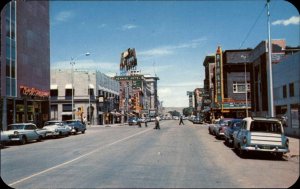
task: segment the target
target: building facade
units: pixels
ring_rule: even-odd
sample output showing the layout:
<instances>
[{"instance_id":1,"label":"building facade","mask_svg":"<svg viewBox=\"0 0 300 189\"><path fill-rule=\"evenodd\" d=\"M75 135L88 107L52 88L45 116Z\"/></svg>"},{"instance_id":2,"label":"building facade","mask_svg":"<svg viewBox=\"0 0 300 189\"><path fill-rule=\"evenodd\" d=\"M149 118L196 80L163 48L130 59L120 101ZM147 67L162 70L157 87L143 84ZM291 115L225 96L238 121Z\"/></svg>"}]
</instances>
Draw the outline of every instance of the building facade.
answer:
<instances>
[{"instance_id":1,"label":"building facade","mask_svg":"<svg viewBox=\"0 0 300 189\"><path fill-rule=\"evenodd\" d=\"M206 90L210 89L209 90L213 91L209 94L212 96L211 101L210 108L211 120L221 117L228 117L232 118L245 117L248 111L250 112L251 108L250 81L251 69L250 55L251 49L233 50L222 51L221 47L218 47L215 57L215 63L213 71L213 76L211 79L212 87L209 82L206 82L205 87ZM205 62L206 67L210 64ZM205 73L209 77L211 74ZM206 71L210 71L207 68Z\"/></svg>"},{"instance_id":2,"label":"building facade","mask_svg":"<svg viewBox=\"0 0 300 189\"><path fill-rule=\"evenodd\" d=\"M119 83L108 76L98 71L73 71L73 83L72 80L72 70L59 70L51 70L51 92L50 96L51 102L51 119L56 120L66 120L74 118L75 119L81 119L85 117L90 124L97 125L110 124L120 122L119 103ZM74 108L72 112L72 87L73 89L73 106Z\"/></svg>"},{"instance_id":3,"label":"building facade","mask_svg":"<svg viewBox=\"0 0 300 189\"><path fill-rule=\"evenodd\" d=\"M300 66L300 50L296 53L291 55L287 55L286 57L282 58L280 62L274 65L272 70L273 72L273 83L274 101L275 111L276 117L281 117L283 116L287 118L286 124L284 128L286 133L290 136L295 136L300 137L300 130L299 128L300 118L299 114L300 110ZM284 74L287 77L283 77Z\"/></svg>"},{"instance_id":4,"label":"building facade","mask_svg":"<svg viewBox=\"0 0 300 189\"><path fill-rule=\"evenodd\" d=\"M0 86L1 90L1 128L5 130L8 124L19 122L32 122L36 123L38 127L42 127L44 121L49 120L49 99L50 77L50 53L49 30L49 1L11 1L5 6L1 12L1 82Z\"/></svg>"}]
</instances>

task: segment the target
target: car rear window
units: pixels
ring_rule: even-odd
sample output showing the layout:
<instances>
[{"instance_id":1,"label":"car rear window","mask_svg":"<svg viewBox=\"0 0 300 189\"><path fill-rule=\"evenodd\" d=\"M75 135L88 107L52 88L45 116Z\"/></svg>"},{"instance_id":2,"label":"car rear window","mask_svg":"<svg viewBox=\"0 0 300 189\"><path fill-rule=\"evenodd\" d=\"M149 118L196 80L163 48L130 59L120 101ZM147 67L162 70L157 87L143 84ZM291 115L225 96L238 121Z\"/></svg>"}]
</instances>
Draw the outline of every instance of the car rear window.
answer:
<instances>
[{"instance_id":1,"label":"car rear window","mask_svg":"<svg viewBox=\"0 0 300 189\"><path fill-rule=\"evenodd\" d=\"M250 130L250 131L257 132L263 132L276 133L281 134L282 130L281 132L281 126L280 124L276 122L260 121L254 121L251 123Z\"/></svg>"}]
</instances>

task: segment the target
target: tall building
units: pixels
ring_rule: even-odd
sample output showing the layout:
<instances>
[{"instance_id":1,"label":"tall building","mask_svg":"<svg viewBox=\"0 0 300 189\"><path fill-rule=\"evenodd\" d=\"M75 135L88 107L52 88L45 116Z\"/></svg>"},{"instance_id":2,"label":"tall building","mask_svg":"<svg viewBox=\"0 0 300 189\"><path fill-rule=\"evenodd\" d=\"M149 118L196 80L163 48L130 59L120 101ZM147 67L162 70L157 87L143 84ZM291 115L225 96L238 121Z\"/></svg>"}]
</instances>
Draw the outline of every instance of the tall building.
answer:
<instances>
[{"instance_id":1,"label":"tall building","mask_svg":"<svg viewBox=\"0 0 300 189\"><path fill-rule=\"evenodd\" d=\"M1 90L0 108L1 114L1 127L5 130L8 124L19 122L32 122L36 123L38 127L42 127L43 122L49 120L49 106L50 70L50 53L49 30L49 1L18 1L12 0L2 9L1 16L1 82L0 86Z\"/></svg>"}]
</instances>

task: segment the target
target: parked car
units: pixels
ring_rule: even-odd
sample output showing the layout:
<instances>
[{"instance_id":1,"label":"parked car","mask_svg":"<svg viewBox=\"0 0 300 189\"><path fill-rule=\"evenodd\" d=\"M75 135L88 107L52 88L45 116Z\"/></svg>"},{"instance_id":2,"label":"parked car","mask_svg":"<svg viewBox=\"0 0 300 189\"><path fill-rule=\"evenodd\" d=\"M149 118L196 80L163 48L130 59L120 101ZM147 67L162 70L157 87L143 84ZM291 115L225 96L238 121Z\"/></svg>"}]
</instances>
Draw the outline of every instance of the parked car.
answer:
<instances>
[{"instance_id":1,"label":"parked car","mask_svg":"<svg viewBox=\"0 0 300 189\"><path fill-rule=\"evenodd\" d=\"M201 117L196 117L193 121L192 120L193 124L203 124L203 118Z\"/></svg>"},{"instance_id":2,"label":"parked car","mask_svg":"<svg viewBox=\"0 0 300 189\"><path fill-rule=\"evenodd\" d=\"M46 130L40 129L37 128L35 124L31 123L17 123L15 124L11 124L7 126L7 131L3 131L3 134L8 136L9 140L12 142L17 142L22 145L30 141L35 141L33 140L40 141L41 141L45 135L46 134Z\"/></svg>"},{"instance_id":3,"label":"parked car","mask_svg":"<svg viewBox=\"0 0 300 189\"><path fill-rule=\"evenodd\" d=\"M238 130L242 127L241 126L242 119L234 119L230 121L229 122L229 123L224 132L224 135L225 143L229 145L230 146L232 146L233 142L233 132Z\"/></svg>"},{"instance_id":4,"label":"parked car","mask_svg":"<svg viewBox=\"0 0 300 189\"><path fill-rule=\"evenodd\" d=\"M67 125L67 123L62 121L56 120L53 120L45 122L43 129L46 129L47 131L46 136L56 137L61 136L68 136L71 132L71 127Z\"/></svg>"},{"instance_id":5,"label":"parked car","mask_svg":"<svg viewBox=\"0 0 300 189\"><path fill-rule=\"evenodd\" d=\"M224 132L227 126L228 126L228 122L233 119L231 118L224 118L220 120L218 124L215 125L214 129L214 133L216 137L216 138L220 139L224 137Z\"/></svg>"},{"instance_id":6,"label":"parked car","mask_svg":"<svg viewBox=\"0 0 300 189\"><path fill-rule=\"evenodd\" d=\"M209 133L213 135L215 135L214 130L214 126L215 128L218 123L219 125L220 120L216 121L214 123L210 124L209 123L208 129Z\"/></svg>"},{"instance_id":7,"label":"parked car","mask_svg":"<svg viewBox=\"0 0 300 189\"><path fill-rule=\"evenodd\" d=\"M275 118L250 117L244 118L242 122L241 129L235 132L233 136L234 138L234 142L233 140L235 151L236 149L241 157L246 153L251 151L266 152L272 153L281 158L283 154L289 152L289 142L288 138L284 134L284 130L282 124L280 120Z\"/></svg>"},{"instance_id":8,"label":"parked car","mask_svg":"<svg viewBox=\"0 0 300 189\"><path fill-rule=\"evenodd\" d=\"M0 146L5 146L8 142L9 144L10 140L8 136L8 134L6 134L2 131L1 131Z\"/></svg>"},{"instance_id":9,"label":"parked car","mask_svg":"<svg viewBox=\"0 0 300 189\"><path fill-rule=\"evenodd\" d=\"M137 125L137 121L138 121L136 117L129 117L128 121L128 125Z\"/></svg>"},{"instance_id":10,"label":"parked car","mask_svg":"<svg viewBox=\"0 0 300 189\"><path fill-rule=\"evenodd\" d=\"M86 125L82 124L83 123L79 120L67 120L66 123L69 124L67 125L71 127L71 133L73 134L77 134L78 132L82 132L80 133L84 134L86 130Z\"/></svg>"}]
</instances>

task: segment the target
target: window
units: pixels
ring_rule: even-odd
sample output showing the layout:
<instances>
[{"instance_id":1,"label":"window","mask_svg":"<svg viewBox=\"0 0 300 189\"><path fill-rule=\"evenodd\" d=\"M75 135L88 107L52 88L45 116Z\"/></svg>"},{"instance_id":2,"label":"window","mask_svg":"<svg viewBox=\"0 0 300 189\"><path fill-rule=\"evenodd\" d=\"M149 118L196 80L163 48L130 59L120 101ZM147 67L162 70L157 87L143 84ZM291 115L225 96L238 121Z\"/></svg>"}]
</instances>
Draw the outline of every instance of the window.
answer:
<instances>
[{"instance_id":1,"label":"window","mask_svg":"<svg viewBox=\"0 0 300 189\"><path fill-rule=\"evenodd\" d=\"M88 91L90 96L94 96L94 89L90 89L92 88L88 89L90 91Z\"/></svg>"},{"instance_id":2,"label":"window","mask_svg":"<svg viewBox=\"0 0 300 189\"><path fill-rule=\"evenodd\" d=\"M289 86L289 95L290 97L294 97L294 83L290 83Z\"/></svg>"},{"instance_id":3,"label":"window","mask_svg":"<svg viewBox=\"0 0 300 189\"><path fill-rule=\"evenodd\" d=\"M62 111L65 112L71 112L72 110L72 104L63 104Z\"/></svg>"},{"instance_id":4,"label":"window","mask_svg":"<svg viewBox=\"0 0 300 189\"><path fill-rule=\"evenodd\" d=\"M65 96L70 96L71 98L72 94L72 89L66 89L65 92ZM73 97L75 93L75 90L73 90Z\"/></svg>"},{"instance_id":5,"label":"window","mask_svg":"<svg viewBox=\"0 0 300 189\"><path fill-rule=\"evenodd\" d=\"M57 89L54 89L50 90L50 96L53 97L57 97L58 95L58 90Z\"/></svg>"},{"instance_id":6,"label":"window","mask_svg":"<svg viewBox=\"0 0 300 189\"><path fill-rule=\"evenodd\" d=\"M234 82L233 85L233 93L245 93L245 83L241 82ZM250 85L251 84L247 83L247 92L250 92Z\"/></svg>"},{"instance_id":7,"label":"window","mask_svg":"<svg viewBox=\"0 0 300 189\"><path fill-rule=\"evenodd\" d=\"M286 98L287 96L287 88L285 84L283 87L283 98Z\"/></svg>"}]
</instances>

